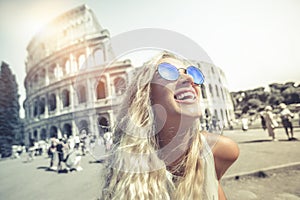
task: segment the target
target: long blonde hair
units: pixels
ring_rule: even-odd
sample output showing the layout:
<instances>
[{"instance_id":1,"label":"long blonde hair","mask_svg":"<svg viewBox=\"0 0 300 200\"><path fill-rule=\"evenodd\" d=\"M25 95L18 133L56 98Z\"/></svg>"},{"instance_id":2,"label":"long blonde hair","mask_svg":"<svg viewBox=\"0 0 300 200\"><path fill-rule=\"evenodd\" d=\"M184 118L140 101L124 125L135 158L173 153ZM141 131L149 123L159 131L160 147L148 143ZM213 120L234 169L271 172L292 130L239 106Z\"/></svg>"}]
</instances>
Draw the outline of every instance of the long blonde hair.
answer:
<instances>
[{"instance_id":1,"label":"long blonde hair","mask_svg":"<svg viewBox=\"0 0 300 200\"><path fill-rule=\"evenodd\" d=\"M123 101L117 120L117 125L114 130L114 146L106 170L105 183L102 194L102 199L107 200L116 199L156 199L179 199L202 199L203 172L202 161L200 155L200 151L202 147L198 120L196 120L193 126L189 130L187 134L191 135L191 144L186 154L181 160L176 168L183 169L183 175L179 177L172 176L172 171L168 170L163 160L158 155L159 145L156 138L155 117L151 105L151 81L156 70L156 66L159 60L165 57L176 57L171 53L163 52L146 63L137 72L136 77L128 88L126 96Z\"/></svg>"}]
</instances>

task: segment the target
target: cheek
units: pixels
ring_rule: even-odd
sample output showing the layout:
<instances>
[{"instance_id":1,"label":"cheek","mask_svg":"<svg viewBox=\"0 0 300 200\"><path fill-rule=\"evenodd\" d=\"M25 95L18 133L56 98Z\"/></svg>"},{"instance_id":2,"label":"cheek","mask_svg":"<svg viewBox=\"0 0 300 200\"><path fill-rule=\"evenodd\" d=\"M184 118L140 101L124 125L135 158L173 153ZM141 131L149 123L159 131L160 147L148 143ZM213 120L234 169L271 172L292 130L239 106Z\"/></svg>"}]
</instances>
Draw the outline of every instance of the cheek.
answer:
<instances>
[{"instance_id":1,"label":"cheek","mask_svg":"<svg viewBox=\"0 0 300 200\"><path fill-rule=\"evenodd\" d=\"M171 100L172 99L174 99L174 95L172 91L173 91L171 87L171 86L168 85L152 84L151 89L151 98L153 103L156 104L165 104Z\"/></svg>"},{"instance_id":2,"label":"cheek","mask_svg":"<svg viewBox=\"0 0 300 200\"><path fill-rule=\"evenodd\" d=\"M195 88L197 95L198 99L200 99L201 93L201 91L200 86L196 86Z\"/></svg>"}]
</instances>

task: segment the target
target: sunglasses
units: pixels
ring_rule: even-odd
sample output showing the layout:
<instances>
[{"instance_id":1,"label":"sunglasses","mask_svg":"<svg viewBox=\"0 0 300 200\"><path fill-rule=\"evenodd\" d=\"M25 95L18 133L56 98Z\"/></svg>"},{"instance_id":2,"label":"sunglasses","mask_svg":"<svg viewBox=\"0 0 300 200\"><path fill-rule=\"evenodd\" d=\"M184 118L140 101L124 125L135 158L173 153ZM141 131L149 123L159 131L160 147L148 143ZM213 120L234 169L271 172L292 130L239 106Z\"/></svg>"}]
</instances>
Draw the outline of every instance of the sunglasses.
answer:
<instances>
[{"instance_id":1,"label":"sunglasses","mask_svg":"<svg viewBox=\"0 0 300 200\"><path fill-rule=\"evenodd\" d=\"M160 76L165 79L171 81L173 81L178 80L178 79L180 75L179 70L182 69L184 70L184 73L189 75L193 78L194 84L199 85L203 84L204 80L204 76L200 69L194 66L190 66L185 69L183 68L178 68L169 63L165 62L158 64L158 68L157 70Z\"/></svg>"}]
</instances>

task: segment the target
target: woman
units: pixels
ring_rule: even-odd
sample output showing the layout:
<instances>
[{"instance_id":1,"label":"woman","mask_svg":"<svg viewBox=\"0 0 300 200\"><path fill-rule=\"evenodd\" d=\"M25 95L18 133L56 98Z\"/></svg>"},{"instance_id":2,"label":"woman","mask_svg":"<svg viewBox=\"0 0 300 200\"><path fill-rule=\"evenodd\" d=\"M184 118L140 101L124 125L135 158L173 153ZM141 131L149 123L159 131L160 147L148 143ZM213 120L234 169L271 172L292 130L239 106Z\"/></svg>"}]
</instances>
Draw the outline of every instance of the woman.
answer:
<instances>
[{"instance_id":1,"label":"woman","mask_svg":"<svg viewBox=\"0 0 300 200\"><path fill-rule=\"evenodd\" d=\"M274 129L279 126L278 125L277 121L274 119L274 115L272 111L273 110L271 106L266 106L265 109L264 117L266 124L266 126L269 136L272 137L273 142L274 141L278 141L275 136L275 132Z\"/></svg>"},{"instance_id":2,"label":"woman","mask_svg":"<svg viewBox=\"0 0 300 200\"><path fill-rule=\"evenodd\" d=\"M137 72L136 77L128 90L117 120L118 124L114 131L114 143L102 196L103 199L205 199L226 199L219 182L222 176L233 162L237 159L239 152L237 145L231 140L223 136L215 135L200 131L199 119L201 115L201 110L199 102L200 94L200 86L205 78L199 69L191 66L187 61L182 60L167 52L163 52L148 62ZM213 149L208 146L209 142Z\"/></svg>"}]
</instances>

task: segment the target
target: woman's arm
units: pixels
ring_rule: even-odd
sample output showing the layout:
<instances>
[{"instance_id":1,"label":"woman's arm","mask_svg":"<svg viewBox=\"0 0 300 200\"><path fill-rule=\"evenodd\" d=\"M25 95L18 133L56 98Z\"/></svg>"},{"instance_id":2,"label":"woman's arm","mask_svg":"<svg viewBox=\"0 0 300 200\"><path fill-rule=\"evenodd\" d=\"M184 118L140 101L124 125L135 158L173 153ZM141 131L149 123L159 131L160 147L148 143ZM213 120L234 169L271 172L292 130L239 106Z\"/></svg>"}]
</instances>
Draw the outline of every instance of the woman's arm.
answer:
<instances>
[{"instance_id":1,"label":"woman's arm","mask_svg":"<svg viewBox=\"0 0 300 200\"><path fill-rule=\"evenodd\" d=\"M214 157L216 174L219 181L218 193L219 195L219 200L226 200L226 197L224 192L221 186L220 181L222 177L228 169L235 161L238 158L239 154L239 150L238 146L234 141L227 137L219 135L213 134L208 133L207 137L209 142L212 147L212 150Z\"/></svg>"},{"instance_id":2,"label":"woman's arm","mask_svg":"<svg viewBox=\"0 0 300 200\"><path fill-rule=\"evenodd\" d=\"M239 156L239 150L238 146L234 141L227 137L223 136L218 136L215 144L212 150L213 152L215 163L216 172L218 180L220 180L227 170Z\"/></svg>"}]
</instances>

